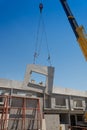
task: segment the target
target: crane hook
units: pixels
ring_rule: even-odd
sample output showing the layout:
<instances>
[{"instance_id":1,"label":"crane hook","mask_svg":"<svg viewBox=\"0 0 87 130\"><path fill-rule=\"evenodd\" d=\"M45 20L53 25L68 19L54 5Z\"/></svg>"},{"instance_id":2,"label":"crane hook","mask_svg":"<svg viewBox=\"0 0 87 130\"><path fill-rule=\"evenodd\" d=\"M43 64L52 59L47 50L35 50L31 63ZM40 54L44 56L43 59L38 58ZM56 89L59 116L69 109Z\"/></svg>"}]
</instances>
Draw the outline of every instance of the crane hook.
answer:
<instances>
[{"instance_id":1,"label":"crane hook","mask_svg":"<svg viewBox=\"0 0 87 130\"><path fill-rule=\"evenodd\" d=\"M42 13L43 5L41 2L39 5L40 13Z\"/></svg>"}]
</instances>

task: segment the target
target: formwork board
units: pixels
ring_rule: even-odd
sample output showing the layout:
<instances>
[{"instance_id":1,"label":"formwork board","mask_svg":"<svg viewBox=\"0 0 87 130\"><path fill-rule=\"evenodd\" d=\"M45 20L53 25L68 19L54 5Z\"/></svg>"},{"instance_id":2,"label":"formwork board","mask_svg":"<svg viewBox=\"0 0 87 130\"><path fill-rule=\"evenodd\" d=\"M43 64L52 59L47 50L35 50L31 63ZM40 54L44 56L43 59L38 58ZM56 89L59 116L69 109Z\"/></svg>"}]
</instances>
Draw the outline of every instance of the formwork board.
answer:
<instances>
[{"instance_id":1,"label":"formwork board","mask_svg":"<svg viewBox=\"0 0 87 130\"><path fill-rule=\"evenodd\" d=\"M3 97L1 96L0 98L4 99L3 100L3 104L4 105L0 106L0 130L36 130L41 129L41 118L40 107L40 103L38 98L20 97L14 96L3 96Z\"/></svg>"}]
</instances>

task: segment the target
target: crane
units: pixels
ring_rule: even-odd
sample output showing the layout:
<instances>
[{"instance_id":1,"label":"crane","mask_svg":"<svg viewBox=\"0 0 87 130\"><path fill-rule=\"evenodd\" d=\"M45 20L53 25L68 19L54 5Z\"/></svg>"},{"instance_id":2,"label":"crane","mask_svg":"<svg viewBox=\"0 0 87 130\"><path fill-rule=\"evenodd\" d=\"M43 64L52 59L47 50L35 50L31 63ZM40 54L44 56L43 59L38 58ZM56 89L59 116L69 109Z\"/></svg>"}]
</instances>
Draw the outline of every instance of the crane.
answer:
<instances>
[{"instance_id":1,"label":"crane","mask_svg":"<svg viewBox=\"0 0 87 130\"><path fill-rule=\"evenodd\" d=\"M69 22L75 35L81 49L86 60L87 62L87 34L86 34L83 26L79 26L75 18L72 13L68 4L66 0L60 0L60 4L61 3L63 8L65 12Z\"/></svg>"}]
</instances>

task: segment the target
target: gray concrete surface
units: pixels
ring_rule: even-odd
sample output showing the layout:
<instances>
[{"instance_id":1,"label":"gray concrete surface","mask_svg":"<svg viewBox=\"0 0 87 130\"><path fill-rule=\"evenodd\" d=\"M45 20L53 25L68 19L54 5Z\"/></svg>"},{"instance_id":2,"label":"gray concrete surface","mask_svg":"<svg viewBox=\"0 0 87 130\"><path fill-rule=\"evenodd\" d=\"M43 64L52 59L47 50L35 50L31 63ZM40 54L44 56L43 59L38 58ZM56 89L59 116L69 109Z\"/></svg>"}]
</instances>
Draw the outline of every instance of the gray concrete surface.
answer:
<instances>
[{"instance_id":1,"label":"gray concrete surface","mask_svg":"<svg viewBox=\"0 0 87 130\"><path fill-rule=\"evenodd\" d=\"M68 88L56 87L53 86L54 72L54 67L50 67L37 65L32 64L27 66L25 74L24 79L23 81L19 81L4 79L0 79L0 95L4 94L15 95L23 96L34 97L40 98L40 107L42 115L45 114L46 126L46 130L59 130L60 123L61 125L63 129L67 130L67 123L71 124L69 123L72 121L72 117L73 117L73 121L75 120L75 123L78 123L79 115L82 117L83 117L84 112L87 111L87 91L81 91L73 89ZM46 76L46 80L45 84L39 83L41 84L37 84L34 80L30 81L31 76L32 72L38 73ZM21 102L19 101L14 101L14 104L19 104L19 106ZM2 105L2 103L0 98L0 102ZM74 118L75 116L75 119Z\"/></svg>"}]
</instances>

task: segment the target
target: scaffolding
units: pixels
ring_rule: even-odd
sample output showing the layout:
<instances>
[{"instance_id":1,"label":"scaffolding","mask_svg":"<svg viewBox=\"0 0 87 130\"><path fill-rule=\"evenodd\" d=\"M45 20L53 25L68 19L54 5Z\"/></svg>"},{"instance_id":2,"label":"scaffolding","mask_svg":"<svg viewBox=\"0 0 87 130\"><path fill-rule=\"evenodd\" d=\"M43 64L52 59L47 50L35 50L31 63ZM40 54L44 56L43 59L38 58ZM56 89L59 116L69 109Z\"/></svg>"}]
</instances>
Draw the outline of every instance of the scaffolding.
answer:
<instances>
[{"instance_id":1,"label":"scaffolding","mask_svg":"<svg viewBox=\"0 0 87 130\"><path fill-rule=\"evenodd\" d=\"M42 121L40 107L40 100L39 98L35 98L24 96L26 97L20 96L13 96L3 95L5 96L0 96L0 130L41 130L42 125Z\"/></svg>"}]
</instances>

